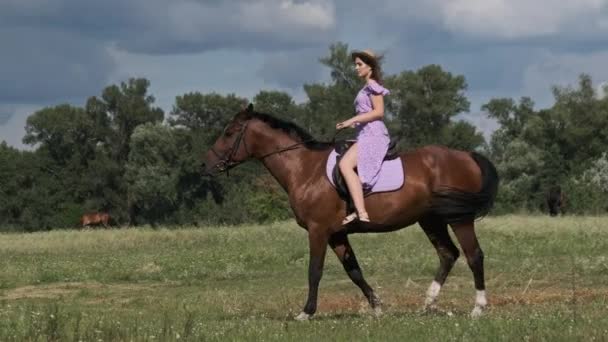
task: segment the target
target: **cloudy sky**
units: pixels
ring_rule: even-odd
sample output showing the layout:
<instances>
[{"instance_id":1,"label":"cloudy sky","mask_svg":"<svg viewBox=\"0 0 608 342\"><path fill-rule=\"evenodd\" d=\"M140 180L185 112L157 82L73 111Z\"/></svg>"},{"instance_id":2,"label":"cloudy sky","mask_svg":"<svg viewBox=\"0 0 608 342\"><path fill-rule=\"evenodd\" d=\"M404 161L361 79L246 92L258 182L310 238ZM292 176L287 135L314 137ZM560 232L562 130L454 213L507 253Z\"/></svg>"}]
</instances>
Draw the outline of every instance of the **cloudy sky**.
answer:
<instances>
[{"instance_id":1,"label":"cloudy sky","mask_svg":"<svg viewBox=\"0 0 608 342\"><path fill-rule=\"evenodd\" d=\"M163 109L170 110L176 96L192 91L230 93L251 98L261 89L275 89L290 92L299 103L305 100L301 84L328 81L329 72L318 62L318 58L326 55L331 42L341 41L356 49L371 48L386 55L385 71L391 73L437 63L449 71L466 77L469 87L467 94L472 103L471 112L462 116L488 134L496 126L480 112L480 106L491 98L531 96L540 108L549 106L552 100L550 86L556 84L575 84L580 73L589 73L597 84L608 79L608 0L365 0L30 0L0 0L0 139L21 148L26 116L43 107L67 102L82 107L87 97L100 94L103 87L134 77L146 77L152 82L151 91Z\"/></svg>"}]
</instances>

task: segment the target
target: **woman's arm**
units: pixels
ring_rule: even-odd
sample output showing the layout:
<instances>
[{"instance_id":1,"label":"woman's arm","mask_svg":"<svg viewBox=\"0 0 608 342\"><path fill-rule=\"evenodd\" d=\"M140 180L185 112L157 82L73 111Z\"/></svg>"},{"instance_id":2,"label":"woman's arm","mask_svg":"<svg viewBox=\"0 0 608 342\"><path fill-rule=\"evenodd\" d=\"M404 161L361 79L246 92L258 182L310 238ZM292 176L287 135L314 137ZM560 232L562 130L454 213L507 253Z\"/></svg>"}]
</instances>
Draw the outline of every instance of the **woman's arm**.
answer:
<instances>
[{"instance_id":1,"label":"woman's arm","mask_svg":"<svg viewBox=\"0 0 608 342\"><path fill-rule=\"evenodd\" d=\"M349 127L354 127L358 123L364 123L380 119L382 119L384 115L384 106L383 95L370 95L371 98L373 109L372 111L362 114L358 114L351 118L343 122L337 124L336 127L338 129Z\"/></svg>"},{"instance_id":2,"label":"woman's arm","mask_svg":"<svg viewBox=\"0 0 608 342\"><path fill-rule=\"evenodd\" d=\"M353 118L354 122L364 123L380 119L382 119L384 115L384 106L383 95L371 95L370 97L372 102L373 110L369 112L362 114L357 115Z\"/></svg>"}]
</instances>

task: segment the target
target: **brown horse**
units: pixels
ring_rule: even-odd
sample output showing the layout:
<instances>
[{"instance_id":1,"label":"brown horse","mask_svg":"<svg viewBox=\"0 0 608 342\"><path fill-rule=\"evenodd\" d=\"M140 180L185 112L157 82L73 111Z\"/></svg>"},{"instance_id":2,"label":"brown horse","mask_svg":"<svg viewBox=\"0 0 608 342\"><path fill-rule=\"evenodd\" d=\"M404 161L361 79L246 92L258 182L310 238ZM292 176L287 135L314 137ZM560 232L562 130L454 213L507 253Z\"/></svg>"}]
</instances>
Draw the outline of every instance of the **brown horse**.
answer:
<instances>
[{"instance_id":1,"label":"brown horse","mask_svg":"<svg viewBox=\"0 0 608 342\"><path fill-rule=\"evenodd\" d=\"M459 255L459 251L450 237L447 226L450 225L461 246L473 275L477 292L472 317L480 316L486 304L483 261L484 256L477 239L474 228L475 218L485 215L491 209L498 188L498 176L492 163L479 154L453 150L438 146L427 146L400 155L407 175L404 185L398 191L372 194L364 198L372 224L355 220L344 227L340 224L346 213L346 205L326 177L325 165L334 144L317 142L306 132L296 125L253 110L253 106L249 105L229 122L224 131L204 157L204 171L209 175L224 172L250 158L259 159L287 192L297 223L308 231L310 254L308 276L309 287L308 298L302 312L296 319L303 320L310 318L316 312L318 287L322 274L327 246L332 248L350 278L361 290L376 313L381 313L379 298L365 280L348 239L348 234L360 232L387 232L397 230L418 222L439 255L439 267L427 293L425 309L433 308L440 290Z\"/></svg>"},{"instance_id":2,"label":"brown horse","mask_svg":"<svg viewBox=\"0 0 608 342\"><path fill-rule=\"evenodd\" d=\"M88 226L98 225L102 225L106 228L110 227L108 225L111 219L109 214L107 213L87 213L82 216L80 221L82 229Z\"/></svg>"}]
</instances>

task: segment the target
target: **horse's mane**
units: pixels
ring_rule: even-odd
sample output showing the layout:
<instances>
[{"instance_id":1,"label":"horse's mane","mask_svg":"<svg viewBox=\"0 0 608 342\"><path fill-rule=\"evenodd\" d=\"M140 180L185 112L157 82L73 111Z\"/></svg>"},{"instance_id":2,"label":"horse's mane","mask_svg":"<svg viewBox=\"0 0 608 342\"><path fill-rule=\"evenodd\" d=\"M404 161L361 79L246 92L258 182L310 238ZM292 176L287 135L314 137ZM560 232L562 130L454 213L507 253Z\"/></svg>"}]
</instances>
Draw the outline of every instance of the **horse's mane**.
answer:
<instances>
[{"instance_id":1,"label":"horse's mane","mask_svg":"<svg viewBox=\"0 0 608 342\"><path fill-rule=\"evenodd\" d=\"M333 146L333 142L322 142L315 139L309 132L292 122L277 118L269 114L256 112L249 113L251 118L257 119L267 124L272 128L281 130L299 142L300 142L306 147L313 150L325 150Z\"/></svg>"}]
</instances>

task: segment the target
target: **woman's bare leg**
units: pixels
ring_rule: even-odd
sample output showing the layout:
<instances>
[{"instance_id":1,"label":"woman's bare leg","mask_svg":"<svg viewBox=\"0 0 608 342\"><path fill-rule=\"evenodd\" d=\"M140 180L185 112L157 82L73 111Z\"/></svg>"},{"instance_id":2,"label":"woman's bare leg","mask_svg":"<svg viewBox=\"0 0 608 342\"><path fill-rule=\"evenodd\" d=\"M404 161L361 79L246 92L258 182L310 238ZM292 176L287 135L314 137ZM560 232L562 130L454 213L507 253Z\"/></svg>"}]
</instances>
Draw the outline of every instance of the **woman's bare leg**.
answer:
<instances>
[{"instance_id":1,"label":"woman's bare leg","mask_svg":"<svg viewBox=\"0 0 608 342\"><path fill-rule=\"evenodd\" d=\"M354 143L341 159L339 163L340 170L345 180L350 193L359 216L361 220L367 221L369 220L365 206L361 182L358 175L354 170L357 165L357 143Z\"/></svg>"}]
</instances>

